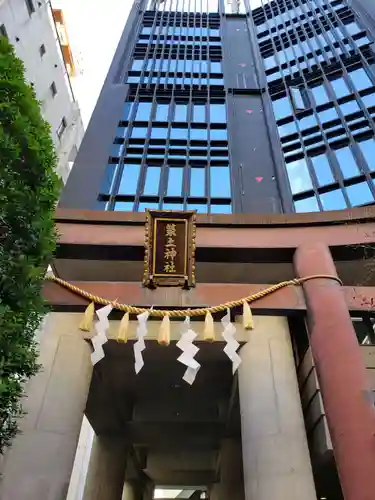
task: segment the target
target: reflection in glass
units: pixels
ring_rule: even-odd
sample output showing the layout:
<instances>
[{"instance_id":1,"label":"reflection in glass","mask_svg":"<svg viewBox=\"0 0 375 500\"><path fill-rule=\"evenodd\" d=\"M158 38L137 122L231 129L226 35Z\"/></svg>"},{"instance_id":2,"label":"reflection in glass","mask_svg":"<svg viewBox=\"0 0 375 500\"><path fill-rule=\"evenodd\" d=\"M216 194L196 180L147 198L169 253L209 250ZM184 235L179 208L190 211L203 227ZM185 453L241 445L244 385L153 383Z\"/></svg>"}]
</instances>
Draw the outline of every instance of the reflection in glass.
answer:
<instances>
[{"instance_id":1,"label":"reflection in glass","mask_svg":"<svg viewBox=\"0 0 375 500\"><path fill-rule=\"evenodd\" d=\"M188 204L187 206L187 210L196 210L198 214L199 213L208 213L208 209L206 204Z\"/></svg>"},{"instance_id":2,"label":"reflection in glass","mask_svg":"<svg viewBox=\"0 0 375 500\"><path fill-rule=\"evenodd\" d=\"M169 105L167 104L157 104L157 106L155 118L156 121L168 121L168 117Z\"/></svg>"},{"instance_id":3,"label":"reflection in glass","mask_svg":"<svg viewBox=\"0 0 375 500\"><path fill-rule=\"evenodd\" d=\"M201 197L205 196L205 168L196 168L192 167L190 170L190 196Z\"/></svg>"},{"instance_id":4,"label":"reflection in glass","mask_svg":"<svg viewBox=\"0 0 375 500\"><path fill-rule=\"evenodd\" d=\"M359 170L354 158L351 150L348 145L347 147L340 149L335 151L336 158L340 165L341 171L344 179L346 179L359 175Z\"/></svg>"},{"instance_id":5,"label":"reflection in glass","mask_svg":"<svg viewBox=\"0 0 375 500\"><path fill-rule=\"evenodd\" d=\"M293 114L290 102L288 97L283 97L283 98L273 101L272 100L272 104L276 120L278 120L287 116Z\"/></svg>"},{"instance_id":6,"label":"reflection in glass","mask_svg":"<svg viewBox=\"0 0 375 500\"><path fill-rule=\"evenodd\" d=\"M374 139L370 139L363 141L358 144L371 172L372 171L375 171L375 143Z\"/></svg>"},{"instance_id":7,"label":"reflection in glass","mask_svg":"<svg viewBox=\"0 0 375 500\"><path fill-rule=\"evenodd\" d=\"M120 181L120 185L118 190L118 194L131 195L136 195L138 181L140 170L140 164L127 164L127 162L124 166L121 179Z\"/></svg>"},{"instance_id":8,"label":"reflection in glass","mask_svg":"<svg viewBox=\"0 0 375 500\"><path fill-rule=\"evenodd\" d=\"M218 197L229 198L231 197L230 174L229 166L210 166L210 197Z\"/></svg>"},{"instance_id":9,"label":"reflection in glass","mask_svg":"<svg viewBox=\"0 0 375 500\"><path fill-rule=\"evenodd\" d=\"M355 88L359 91L372 86L372 83L369 77L366 72L363 68L361 68L356 70L349 73L349 75L351 79L354 84Z\"/></svg>"},{"instance_id":10,"label":"reflection in glass","mask_svg":"<svg viewBox=\"0 0 375 500\"><path fill-rule=\"evenodd\" d=\"M114 211L133 211L133 207L134 203L132 202L116 202L114 206Z\"/></svg>"},{"instance_id":11,"label":"reflection in glass","mask_svg":"<svg viewBox=\"0 0 375 500\"><path fill-rule=\"evenodd\" d=\"M339 118L338 117L337 111L333 108L331 108L324 111L320 111L318 114L321 121L323 123Z\"/></svg>"},{"instance_id":12,"label":"reflection in glass","mask_svg":"<svg viewBox=\"0 0 375 500\"><path fill-rule=\"evenodd\" d=\"M313 188L307 165L305 159L300 159L293 162L286 164L286 168L291 188L292 193L296 194Z\"/></svg>"},{"instance_id":13,"label":"reflection in glass","mask_svg":"<svg viewBox=\"0 0 375 500\"><path fill-rule=\"evenodd\" d=\"M161 169L161 167L155 166L148 166L146 172L146 178L144 187L143 192L144 195L157 195L159 191L159 184Z\"/></svg>"},{"instance_id":14,"label":"reflection in glass","mask_svg":"<svg viewBox=\"0 0 375 500\"><path fill-rule=\"evenodd\" d=\"M278 129L280 137L283 137L297 132L297 128L295 122L293 121L280 126L279 124Z\"/></svg>"},{"instance_id":15,"label":"reflection in glass","mask_svg":"<svg viewBox=\"0 0 375 500\"><path fill-rule=\"evenodd\" d=\"M204 123L206 122L205 111L205 105L203 104L194 104L193 109L193 121L195 122Z\"/></svg>"},{"instance_id":16,"label":"reflection in glass","mask_svg":"<svg viewBox=\"0 0 375 500\"><path fill-rule=\"evenodd\" d=\"M347 85L342 77L339 78L331 81L331 84L335 93L337 98L343 97L349 94L350 94L350 90L348 89Z\"/></svg>"},{"instance_id":17,"label":"reflection in glass","mask_svg":"<svg viewBox=\"0 0 375 500\"><path fill-rule=\"evenodd\" d=\"M322 186L332 183L335 181L331 170L327 156L323 154L311 158L311 159L318 182L319 185Z\"/></svg>"},{"instance_id":18,"label":"reflection in glass","mask_svg":"<svg viewBox=\"0 0 375 500\"><path fill-rule=\"evenodd\" d=\"M348 208L341 190L337 189L328 193L320 194L320 197L324 210L335 210Z\"/></svg>"},{"instance_id":19,"label":"reflection in glass","mask_svg":"<svg viewBox=\"0 0 375 500\"><path fill-rule=\"evenodd\" d=\"M317 106L326 103L329 99L323 84L319 85L311 88L315 101L315 102Z\"/></svg>"},{"instance_id":20,"label":"reflection in glass","mask_svg":"<svg viewBox=\"0 0 375 500\"><path fill-rule=\"evenodd\" d=\"M131 69L133 71L142 71L143 66L144 64L144 60L133 60L132 66Z\"/></svg>"},{"instance_id":21,"label":"reflection in glass","mask_svg":"<svg viewBox=\"0 0 375 500\"><path fill-rule=\"evenodd\" d=\"M301 200L295 201L294 204L296 212L301 213L310 212L314 212L319 211L319 207L315 196Z\"/></svg>"},{"instance_id":22,"label":"reflection in glass","mask_svg":"<svg viewBox=\"0 0 375 500\"><path fill-rule=\"evenodd\" d=\"M207 140L208 136L208 130L206 129L190 129L190 140Z\"/></svg>"},{"instance_id":23,"label":"reflection in glass","mask_svg":"<svg viewBox=\"0 0 375 500\"><path fill-rule=\"evenodd\" d=\"M346 188L350 203L354 206L357 206L373 202L374 198L366 181L356 184L352 185Z\"/></svg>"},{"instance_id":24,"label":"reflection in glass","mask_svg":"<svg viewBox=\"0 0 375 500\"><path fill-rule=\"evenodd\" d=\"M140 138L144 139L146 138L148 129L143 127L133 127L132 130L130 138Z\"/></svg>"},{"instance_id":25,"label":"reflection in glass","mask_svg":"<svg viewBox=\"0 0 375 500\"><path fill-rule=\"evenodd\" d=\"M183 204L179 203L163 203L162 208L165 210L183 210Z\"/></svg>"},{"instance_id":26,"label":"reflection in glass","mask_svg":"<svg viewBox=\"0 0 375 500\"><path fill-rule=\"evenodd\" d=\"M361 98L366 107L374 107L375 105L375 94L369 94L371 95L362 96Z\"/></svg>"},{"instance_id":27,"label":"reflection in glass","mask_svg":"<svg viewBox=\"0 0 375 500\"><path fill-rule=\"evenodd\" d=\"M176 104L175 107L175 112L174 121L181 122L186 122L187 120L187 105L185 104Z\"/></svg>"},{"instance_id":28,"label":"reflection in glass","mask_svg":"<svg viewBox=\"0 0 375 500\"><path fill-rule=\"evenodd\" d=\"M151 112L152 104L151 102L139 102L138 105L135 120L144 121L148 121L150 117Z\"/></svg>"},{"instance_id":29,"label":"reflection in glass","mask_svg":"<svg viewBox=\"0 0 375 500\"><path fill-rule=\"evenodd\" d=\"M232 213L232 206L231 204L221 205L215 204L211 204L210 211L213 214L223 214Z\"/></svg>"},{"instance_id":30,"label":"reflection in glass","mask_svg":"<svg viewBox=\"0 0 375 500\"><path fill-rule=\"evenodd\" d=\"M303 130L313 127L317 125L317 121L315 116L312 114L313 115L309 115L302 118L298 121L300 129Z\"/></svg>"},{"instance_id":31,"label":"reflection in glass","mask_svg":"<svg viewBox=\"0 0 375 500\"><path fill-rule=\"evenodd\" d=\"M342 111L345 115L359 111L360 108L359 107L356 101L350 101L339 105Z\"/></svg>"},{"instance_id":32,"label":"reflection in glass","mask_svg":"<svg viewBox=\"0 0 375 500\"><path fill-rule=\"evenodd\" d=\"M183 176L184 169L181 167L168 167L168 179L167 192L167 196L181 196Z\"/></svg>"},{"instance_id":33,"label":"reflection in glass","mask_svg":"<svg viewBox=\"0 0 375 500\"><path fill-rule=\"evenodd\" d=\"M211 103L209 107L210 109L210 119L211 123L226 123L226 113L225 104L213 104Z\"/></svg>"},{"instance_id":34,"label":"reflection in glass","mask_svg":"<svg viewBox=\"0 0 375 500\"><path fill-rule=\"evenodd\" d=\"M168 130L169 129L165 128L153 127L151 130L151 138L160 139L165 139L167 138Z\"/></svg>"},{"instance_id":35,"label":"reflection in glass","mask_svg":"<svg viewBox=\"0 0 375 500\"><path fill-rule=\"evenodd\" d=\"M227 140L228 136L227 135L227 129L211 129L210 132L210 140Z\"/></svg>"},{"instance_id":36,"label":"reflection in glass","mask_svg":"<svg viewBox=\"0 0 375 500\"><path fill-rule=\"evenodd\" d=\"M145 212L147 208L152 210L155 209L158 209L159 205L158 203L146 202L140 202L139 205L138 212Z\"/></svg>"},{"instance_id":37,"label":"reflection in glass","mask_svg":"<svg viewBox=\"0 0 375 500\"><path fill-rule=\"evenodd\" d=\"M171 128L170 135L170 139L182 139L187 140L188 138L188 129L182 128Z\"/></svg>"}]
</instances>

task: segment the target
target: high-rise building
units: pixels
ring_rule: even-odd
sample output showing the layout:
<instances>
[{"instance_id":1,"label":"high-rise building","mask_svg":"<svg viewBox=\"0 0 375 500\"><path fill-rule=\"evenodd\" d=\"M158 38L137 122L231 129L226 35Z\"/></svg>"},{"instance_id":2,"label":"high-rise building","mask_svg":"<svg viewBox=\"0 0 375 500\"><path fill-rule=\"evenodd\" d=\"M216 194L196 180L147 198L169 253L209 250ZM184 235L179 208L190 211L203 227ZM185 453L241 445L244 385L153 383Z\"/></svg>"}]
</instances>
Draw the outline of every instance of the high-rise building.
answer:
<instances>
[{"instance_id":1,"label":"high-rise building","mask_svg":"<svg viewBox=\"0 0 375 500\"><path fill-rule=\"evenodd\" d=\"M30 383L22 432L5 457L1 471L0 492L1 500L98 500L147 500L179 498L219 500L372 500L375 495L374 399L375 387L375 209L374 205L375 152L374 148L375 66L372 40L375 33L375 5L373 0L275 0L263 3L244 0L135 0L56 214L59 242L52 265L55 275L45 282L44 297L53 309L38 337L44 371ZM96 325L90 330L94 302L99 310ZM253 330L247 305L250 301L254 316Z\"/></svg>"},{"instance_id":2,"label":"high-rise building","mask_svg":"<svg viewBox=\"0 0 375 500\"><path fill-rule=\"evenodd\" d=\"M70 51L68 42L62 47L60 40L62 29L58 32L56 21L49 1L24 0L2 0L0 4L0 35L6 36L13 45L17 55L24 63L26 77L34 89L37 98L40 102L42 114L51 126L51 134L58 159L57 172L65 184L84 135L84 129L79 106L74 96L70 81L67 55Z\"/></svg>"},{"instance_id":3,"label":"high-rise building","mask_svg":"<svg viewBox=\"0 0 375 500\"><path fill-rule=\"evenodd\" d=\"M273 2L262 5L250 11L244 1L188 0L167 0L163 2L135 2L79 154L73 174L62 199L61 206L95 208L105 210L145 211L145 207L171 209L195 209L200 213L301 212L339 209L373 203L375 194L372 173L374 169L374 55L372 47L374 27L372 2L353 2L351 6L341 1ZM83 182L87 185L84 195L76 189Z\"/></svg>"}]
</instances>

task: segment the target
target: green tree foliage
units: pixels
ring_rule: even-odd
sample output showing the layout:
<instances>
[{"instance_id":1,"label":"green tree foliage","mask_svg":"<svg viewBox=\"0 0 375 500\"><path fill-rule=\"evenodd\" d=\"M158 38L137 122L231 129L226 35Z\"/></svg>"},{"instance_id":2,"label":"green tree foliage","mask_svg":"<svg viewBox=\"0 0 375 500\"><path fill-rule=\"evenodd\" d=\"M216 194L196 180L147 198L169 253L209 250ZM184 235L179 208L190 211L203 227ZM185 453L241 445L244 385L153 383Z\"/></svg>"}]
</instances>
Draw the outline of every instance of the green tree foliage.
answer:
<instances>
[{"instance_id":1,"label":"green tree foliage","mask_svg":"<svg viewBox=\"0 0 375 500\"><path fill-rule=\"evenodd\" d=\"M58 197L60 183L55 172L56 158L48 124L42 118L39 104L32 89L25 81L23 64L15 55L13 48L5 37L0 37L0 454L10 444L17 431L17 419L23 414L21 400L25 381L38 371L37 350L34 336L45 312L41 292L43 277L55 247L55 236L53 214Z\"/></svg>"}]
</instances>

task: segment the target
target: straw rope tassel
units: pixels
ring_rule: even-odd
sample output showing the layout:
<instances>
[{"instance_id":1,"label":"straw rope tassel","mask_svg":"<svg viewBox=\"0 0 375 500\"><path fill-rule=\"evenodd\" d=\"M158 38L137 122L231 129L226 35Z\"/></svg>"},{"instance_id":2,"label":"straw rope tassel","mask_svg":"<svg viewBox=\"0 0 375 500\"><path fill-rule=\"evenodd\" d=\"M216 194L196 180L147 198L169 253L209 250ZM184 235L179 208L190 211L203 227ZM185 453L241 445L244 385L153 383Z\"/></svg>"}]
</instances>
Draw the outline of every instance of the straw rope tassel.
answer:
<instances>
[{"instance_id":1,"label":"straw rope tassel","mask_svg":"<svg viewBox=\"0 0 375 500\"><path fill-rule=\"evenodd\" d=\"M129 318L129 312L126 312L123 316L120 323L118 332L117 337L117 342L126 343L128 339Z\"/></svg>"},{"instance_id":2,"label":"straw rope tassel","mask_svg":"<svg viewBox=\"0 0 375 500\"><path fill-rule=\"evenodd\" d=\"M170 343L170 321L169 316L164 316L161 323L159 331L158 339L158 343L161 345L168 346Z\"/></svg>"},{"instance_id":3,"label":"straw rope tassel","mask_svg":"<svg viewBox=\"0 0 375 500\"><path fill-rule=\"evenodd\" d=\"M210 342L214 342L215 340L214 323L212 315L209 311L206 314L205 318L204 335L204 341Z\"/></svg>"},{"instance_id":4,"label":"straw rope tassel","mask_svg":"<svg viewBox=\"0 0 375 500\"><path fill-rule=\"evenodd\" d=\"M87 307L84 314L84 317L81 322L79 326L79 330L89 332L91 329L93 325L95 310L95 306L94 302L91 302Z\"/></svg>"},{"instance_id":5,"label":"straw rope tassel","mask_svg":"<svg viewBox=\"0 0 375 500\"><path fill-rule=\"evenodd\" d=\"M243 301L243 326L245 330L250 330L254 328L254 323L252 313L249 305L247 301Z\"/></svg>"}]
</instances>

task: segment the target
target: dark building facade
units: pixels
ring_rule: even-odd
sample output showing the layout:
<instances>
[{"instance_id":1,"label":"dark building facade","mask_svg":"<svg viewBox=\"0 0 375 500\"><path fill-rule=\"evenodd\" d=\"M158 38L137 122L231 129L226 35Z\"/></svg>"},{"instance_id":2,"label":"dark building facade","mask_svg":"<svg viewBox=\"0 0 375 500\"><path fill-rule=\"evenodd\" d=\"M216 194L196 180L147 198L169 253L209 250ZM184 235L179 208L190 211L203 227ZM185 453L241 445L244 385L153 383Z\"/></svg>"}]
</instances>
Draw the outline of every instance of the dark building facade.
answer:
<instances>
[{"instance_id":1,"label":"dark building facade","mask_svg":"<svg viewBox=\"0 0 375 500\"><path fill-rule=\"evenodd\" d=\"M163 2L138 1L134 4L60 205L66 207L144 212L145 208L196 209L198 213L305 212L339 209L374 203L375 147L375 62L372 42L375 26L374 6L369 1L345 3L340 0L328 2L314 0L274 1L251 9L247 0L228 2L224 0L167 0Z\"/></svg>"}]
</instances>

